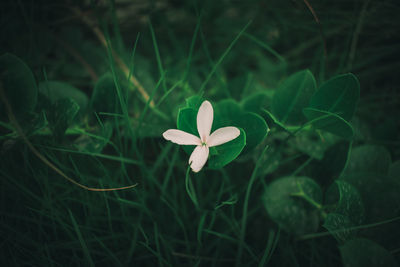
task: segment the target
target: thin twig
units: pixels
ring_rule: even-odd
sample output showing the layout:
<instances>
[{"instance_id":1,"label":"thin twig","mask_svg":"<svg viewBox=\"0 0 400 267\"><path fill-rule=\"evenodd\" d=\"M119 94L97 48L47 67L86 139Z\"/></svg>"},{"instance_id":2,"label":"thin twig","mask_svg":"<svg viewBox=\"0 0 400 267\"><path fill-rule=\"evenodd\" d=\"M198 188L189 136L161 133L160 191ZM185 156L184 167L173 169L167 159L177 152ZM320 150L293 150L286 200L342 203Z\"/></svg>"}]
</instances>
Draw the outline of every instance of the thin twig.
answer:
<instances>
[{"instance_id":1,"label":"thin twig","mask_svg":"<svg viewBox=\"0 0 400 267\"><path fill-rule=\"evenodd\" d=\"M134 85L142 96L146 102L149 101L150 97L146 90L132 73L130 73L128 66L124 62L119 56L114 49L110 47L113 56L115 61L119 67L125 75ZM71 8L72 11L90 28L105 48L108 49L110 44L106 40L105 36L98 26L93 23L89 18L89 17L82 12L76 8ZM152 108L156 106L153 100L150 100L150 107Z\"/></svg>"},{"instance_id":2,"label":"thin twig","mask_svg":"<svg viewBox=\"0 0 400 267\"><path fill-rule=\"evenodd\" d=\"M2 83L0 81L0 98L3 102L8 116L10 121L14 126L17 132L21 137L33 154L39 158L40 160L57 173L70 182L80 187L89 191L96 191L100 192L109 191L114 191L128 189L132 188L138 185L137 183L133 185L117 188L94 188L83 185L79 183L73 179L68 176L51 162L43 155L38 151L28 139L24 133L15 116L12 110L12 108L4 91Z\"/></svg>"}]
</instances>

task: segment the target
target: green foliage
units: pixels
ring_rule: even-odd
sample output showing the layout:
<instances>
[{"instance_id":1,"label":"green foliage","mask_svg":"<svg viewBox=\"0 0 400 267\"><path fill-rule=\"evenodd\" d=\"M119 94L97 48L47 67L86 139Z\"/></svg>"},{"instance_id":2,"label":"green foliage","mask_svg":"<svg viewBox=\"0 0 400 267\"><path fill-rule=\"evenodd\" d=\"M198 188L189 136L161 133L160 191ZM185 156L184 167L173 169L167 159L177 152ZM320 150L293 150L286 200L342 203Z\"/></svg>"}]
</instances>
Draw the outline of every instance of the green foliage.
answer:
<instances>
[{"instance_id":1,"label":"green foliage","mask_svg":"<svg viewBox=\"0 0 400 267\"><path fill-rule=\"evenodd\" d=\"M34 76L32 72L26 64L18 57L12 54L6 53L0 57L0 77L1 85L4 90L5 95L13 111L17 117L23 117L27 113L33 111L37 103L38 90ZM5 114L6 111L1 102L0 109L0 114Z\"/></svg>"},{"instance_id":2,"label":"green foliage","mask_svg":"<svg viewBox=\"0 0 400 267\"><path fill-rule=\"evenodd\" d=\"M343 74L335 77L322 84L316 93L312 97L310 101L309 106L303 109L304 114L315 128L327 131L333 133L346 139L352 139L353 135L353 130L349 122L353 115L358 101L360 92L358 79L352 74Z\"/></svg>"},{"instance_id":3,"label":"green foliage","mask_svg":"<svg viewBox=\"0 0 400 267\"><path fill-rule=\"evenodd\" d=\"M314 77L312 73L308 70L304 70L296 73L287 78L277 89L272 100L272 111L275 116L284 124L296 124L298 125L305 121L305 117L303 116L302 111L309 103L310 99L316 91L316 82Z\"/></svg>"},{"instance_id":4,"label":"green foliage","mask_svg":"<svg viewBox=\"0 0 400 267\"><path fill-rule=\"evenodd\" d=\"M320 187L311 179L307 177L284 177L272 182L271 184L267 186L262 199L264 205L271 219L277 223L282 228L290 233L298 235L315 232L318 228L319 222L319 210L322 200L322 192Z\"/></svg>"},{"instance_id":5,"label":"green foliage","mask_svg":"<svg viewBox=\"0 0 400 267\"><path fill-rule=\"evenodd\" d=\"M56 139L61 140L66 130L70 126L78 112L80 108L76 102L70 98L62 98L55 101L52 105L49 112L47 113L47 117L49 124L49 126L53 133Z\"/></svg>"},{"instance_id":6,"label":"green foliage","mask_svg":"<svg viewBox=\"0 0 400 267\"><path fill-rule=\"evenodd\" d=\"M330 231L337 240L342 243L356 235L355 231L347 230L347 229L361 224L364 220L364 207L362 199L357 189L348 183L337 179L334 184L329 189L326 196L328 206L334 204L335 208L333 212L328 214L323 226ZM337 203L334 202L337 198Z\"/></svg>"},{"instance_id":7,"label":"green foliage","mask_svg":"<svg viewBox=\"0 0 400 267\"><path fill-rule=\"evenodd\" d=\"M354 239L347 242L343 245L339 247L343 262L345 267L382 267L391 266L395 267L398 266L392 254L380 245L370 240L362 238Z\"/></svg>"},{"instance_id":8,"label":"green foliage","mask_svg":"<svg viewBox=\"0 0 400 267\"><path fill-rule=\"evenodd\" d=\"M214 119L212 127L212 132L222 127L231 126L239 127L241 133L239 137L227 143L211 148L208 166L211 168L221 168L235 159L243 151L249 151L259 144L268 132L268 127L264 120L257 114L243 111L239 105L234 100L225 100L214 105ZM196 121L198 109L202 102L201 98L197 96L194 96L186 100L186 107L180 109L178 114L177 125L178 129L191 133L198 136ZM185 146L184 149L187 153L191 153L195 146Z\"/></svg>"},{"instance_id":9,"label":"green foliage","mask_svg":"<svg viewBox=\"0 0 400 267\"><path fill-rule=\"evenodd\" d=\"M349 140L353 138L353 131L352 127L349 123L339 116L334 113L327 111L320 110L312 108L306 108L302 111L308 119L311 124L317 129L323 130L332 133Z\"/></svg>"},{"instance_id":10,"label":"green foliage","mask_svg":"<svg viewBox=\"0 0 400 267\"><path fill-rule=\"evenodd\" d=\"M88 98L85 93L71 85L67 83L59 81L45 81L40 83L39 84L39 92L46 96L50 101L52 103L56 103L57 100L69 98L76 102L76 103L82 111L86 110L88 103Z\"/></svg>"},{"instance_id":11,"label":"green foliage","mask_svg":"<svg viewBox=\"0 0 400 267\"><path fill-rule=\"evenodd\" d=\"M356 108L360 93L360 86L357 78L352 74L344 74L335 77L329 80L322 84L315 94L312 96L309 104L309 108L317 110L324 111L335 114L347 121L351 120L352 117Z\"/></svg>"},{"instance_id":12,"label":"green foliage","mask_svg":"<svg viewBox=\"0 0 400 267\"><path fill-rule=\"evenodd\" d=\"M400 195L398 194L400 187L397 177L391 177L389 174L389 168L391 164L391 157L389 153L384 147L373 145L363 145L353 149L345 169L342 174L340 179L349 183L359 190L366 207L368 207L367 212L367 217L368 221L371 221L379 219L387 219L396 215L396 211L400 204ZM379 194L385 195L382 197L371 197L376 196Z\"/></svg>"},{"instance_id":13,"label":"green foliage","mask_svg":"<svg viewBox=\"0 0 400 267\"><path fill-rule=\"evenodd\" d=\"M112 113L116 112L119 105L117 93L115 86L114 79L110 73L106 73L98 79L94 87L90 102L91 102L91 106L95 111L100 112Z\"/></svg>"},{"instance_id":14,"label":"green foliage","mask_svg":"<svg viewBox=\"0 0 400 267\"><path fill-rule=\"evenodd\" d=\"M327 266L397 266L399 260L400 234L400 164L398 75L392 75L399 65L398 45L393 39L400 26L398 15L400 11L397 1L330 1L291 1L292 8L284 1L184 1L180 6L173 1L62 1L56 5L51 1L20 1L6 0L1 3L0 80L13 114L6 114L4 99L0 100L0 169L2 254L0 266ZM176 145L163 139L162 132L175 127L198 136L196 121L198 109L204 100L212 101L215 113L212 131L229 125L240 128L240 136L228 143L211 148L206 168L194 176L188 164L188 158L194 147ZM95 192L82 189L64 179L64 175L85 186L110 189L138 183L137 187L126 190Z\"/></svg>"}]
</instances>

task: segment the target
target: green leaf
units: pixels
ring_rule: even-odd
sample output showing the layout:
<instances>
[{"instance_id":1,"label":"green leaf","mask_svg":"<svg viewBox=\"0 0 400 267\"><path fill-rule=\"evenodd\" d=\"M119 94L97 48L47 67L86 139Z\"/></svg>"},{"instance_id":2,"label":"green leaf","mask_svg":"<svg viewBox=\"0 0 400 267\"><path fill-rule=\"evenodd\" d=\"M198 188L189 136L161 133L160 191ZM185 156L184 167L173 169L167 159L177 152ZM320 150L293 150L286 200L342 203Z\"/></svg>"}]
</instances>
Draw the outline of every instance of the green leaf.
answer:
<instances>
[{"instance_id":1,"label":"green leaf","mask_svg":"<svg viewBox=\"0 0 400 267\"><path fill-rule=\"evenodd\" d=\"M89 134L84 134L74 142L74 145L77 150L80 151L91 153L100 153L103 149L109 142L113 132L113 128L111 123L107 122L105 123L104 123L102 128L100 128Z\"/></svg>"},{"instance_id":2,"label":"green leaf","mask_svg":"<svg viewBox=\"0 0 400 267\"><path fill-rule=\"evenodd\" d=\"M191 108L197 110L198 110L204 100L201 96L197 95L195 95L186 99L186 107Z\"/></svg>"},{"instance_id":3,"label":"green leaf","mask_svg":"<svg viewBox=\"0 0 400 267\"><path fill-rule=\"evenodd\" d=\"M327 133L326 132L323 136L314 131L302 131L297 133L295 137L289 140L289 145L293 147L315 159L322 160L325 152L328 148L330 146L335 143L336 139L334 135Z\"/></svg>"},{"instance_id":4,"label":"green leaf","mask_svg":"<svg viewBox=\"0 0 400 267\"><path fill-rule=\"evenodd\" d=\"M335 77L329 80L322 84L318 91L311 97L310 103L308 107L317 110L326 111L330 113L333 113L343 118L344 120L349 121L352 117L354 113L359 97L360 93L360 86L357 78L352 74L344 74Z\"/></svg>"},{"instance_id":5,"label":"green leaf","mask_svg":"<svg viewBox=\"0 0 400 267\"><path fill-rule=\"evenodd\" d=\"M325 219L323 226L323 227L327 229L340 244L342 244L346 241L355 237L357 232L353 230L349 230L349 228L353 227L354 223L350 221L350 219L346 216L342 214L334 213L329 213Z\"/></svg>"},{"instance_id":6,"label":"green leaf","mask_svg":"<svg viewBox=\"0 0 400 267\"><path fill-rule=\"evenodd\" d=\"M352 126L345 120L341 117L334 113L327 111L320 110L312 108L306 108L302 110L304 114L312 125L317 129L324 130L339 136L345 139L350 140L352 139L354 134Z\"/></svg>"},{"instance_id":7,"label":"green leaf","mask_svg":"<svg viewBox=\"0 0 400 267\"><path fill-rule=\"evenodd\" d=\"M38 90L34 76L29 67L19 58L12 54L6 53L0 57L0 78L5 95L11 107L14 114L17 118L20 117L34 109L37 103ZM2 107L3 103L0 104L0 114L5 114L6 110Z\"/></svg>"},{"instance_id":8,"label":"green leaf","mask_svg":"<svg viewBox=\"0 0 400 267\"><path fill-rule=\"evenodd\" d=\"M397 182L398 180L400 184L400 160L398 160L394 162L390 165L389 172L389 177L391 177L393 179L397 179Z\"/></svg>"},{"instance_id":9,"label":"green leaf","mask_svg":"<svg viewBox=\"0 0 400 267\"><path fill-rule=\"evenodd\" d=\"M257 92L245 98L241 101L241 105L243 109L247 111L256 113L262 116L264 115L264 113L262 109L264 109L270 106L271 99L271 95L264 91L260 92ZM271 92L273 92L272 89Z\"/></svg>"},{"instance_id":10,"label":"green leaf","mask_svg":"<svg viewBox=\"0 0 400 267\"><path fill-rule=\"evenodd\" d=\"M311 179L307 177L285 177L274 181L269 185L267 186L262 200L265 207L271 219L288 232L298 235L315 232L318 228L319 222L319 214L318 209L322 200L322 192L320 187Z\"/></svg>"},{"instance_id":11,"label":"green leaf","mask_svg":"<svg viewBox=\"0 0 400 267\"><path fill-rule=\"evenodd\" d=\"M341 243L352 238L356 235L356 230L348 230L348 228L360 225L364 220L364 215L365 215L363 202L361 196L356 188L350 184L341 180L336 180L334 184L328 189L326 196L327 205L335 204L335 209L333 213L329 213L326 218L323 226Z\"/></svg>"},{"instance_id":12,"label":"green leaf","mask_svg":"<svg viewBox=\"0 0 400 267\"><path fill-rule=\"evenodd\" d=\"M314 77L309 70L304 70L296 73L292 75L283 82L277 89L272 100L272 111L275 116L283 123L292 124L298 125L305 121L305 117L302 113L303 108L307 106L312 96L316 90L316 82Z\"/></svg>"},{"instance_id":13,"label":"green leaf","mask_svg":"<svg viewBox=\"0 0 400 267\"><path fill-rule=\"evenodd\" d=\"M220 168L226 165L232 161L237 158L242 151L246 143L246 133L242 130L244 129L239 128L240 130L240 136L235 139L231 141L221 145L212 148L210 148L216 150L211 154L213 154L209 160L208 164L209 168L216 169Z\"/></svg>"},{"instance_id":14,"label":"green leaf","mask_svg":"<svg viewBox=\"0 0 400 267\"><path fill-rule=\"evenodd\" d=\"M246 134L246 145L244 153L249 151L255 148L263 139L268 132L268 127L264 119L256 113L243 111L239 105L235 101L231 100L223 100L217 104L214 110L214 116L213 131L219 128L227 126L234 126L243 129Z\"/></svg>"},{"instance_id":15,"label":"green leaf","mask_svg":"<svg viewBox=\"0 0 400 267\"><path fill-rule=\"evenodd\" d=\"M347 242L342 246L339 247L340 252L342 257L343 263L345 267L387 267L389 266L394 267L398 265L395 259L391 253L384 248L378 244L370 240L362 238L354 239Z\"/></svg>"},{"instance_id":16,"label":"green leaf","mask_svg":"<svg viewBox=\"0 0 400 267\"><path fill-rule=\"evenodd\" d=\"M70 98L74 100L79 106L82 111L86 109L88 102L88 97L83 92L69 84L59 81L44 81L39 84L39 91L43 94L53 103L60 99L66 98Z\"/></svg>"},{"instance_id":17,"label":"green leaf","mask_svg":"<svg viewBox=\"0 0 400 267\"><path fill-rule=\"evenodd\" d=\"M275 146L270 146L269 149L269 153L261 153L263 149L262 150L262 146L259 147L255 149L258 151L255 152L253 156L254 158L254 162L258 162L256 161L259 160L260 153L262 157L261 162L269 162L269 164L263 164L259 166L258 173L262 176L272 173L279 168L282 158L282 151Z\"/></svg>"},{"instance_id":18,"label":"green leaf","mask_svg":"<svg viewBox=\"0 0 400 267\"><path fill-rule=\"evenodd\" d=\"M350 147L350 143L346 141L341 141L333 144L325 151L323 159L313 168L313 177L319 177L321 181L325 181L323 182L329 183L333 180L339 177L345 166L349 152Z\"/></svg>"},{"instance_id":19,"label":"green leaf","mask_svg":"<svg viewBox=\"0 0 400 267\"><path fill-rule=\"evenodd\" d=\"M64 98L56 100L51 109L47 113L48 122L51 129L55 137L59 140L63 137L65 132L70 125L77 114L79 110L79 105L75 101L70 98Z\"/></svg>"},{"instance_id":20,"label":"green leaf","mask_svg":"<svg viewBox=\"0 0 400 267\"><path fill-rule=\"evenodd\" d=\"M364 217L365 213L363 202L360 194L356 188L350 184L344 181L340 180L336 180L329 190L328 190L326 198L331 201L338 198L335 211L333 212L346 216L355 225L360 225L364 221Z\"/></svg>"},{"instance_id":21,"label":"green leaf","mask_svg":"<svg viewBox=\"0 0 400 267\"><path fill-rule=\"evenodd\" d=\"M348 174L356 173L363 174L370 174L374 173L387 175L389 168L391 164L391 156L388 150L382 146L370 145L363 145L353 149L350 156L349 161L344 172L341 176L345 176Z\"/></svg>"},{"instance_id":22,"label":"green leaf","mask_svg":"<svg viewBox=\"0 0 400 267\"><path fill-rule=\"evenodd\" d=\"M263 116L268 124L269 125L274 125L280 130L285 131L289 133L291 132L288 128L279 121L271 112L266 109L262 109L264 116Z\"/></svg>"},{"instance_id":23,"label":"green leaf","mask_svg":"<svg viewBox=\"0 0 400 267\"><path fill-rule=\"evenodd\" d=\"M120 106L114 81L112 74L108 73L103 74L96 83L94 89L91 99L91 105L94 110L98 112L118 113L120 112L116 109L120 107Z\"/></svg>"},{"instance_id":24,"label":"green leaf","mask_svg":"<svg viewBox=\"0 0 400 267\"><path fill-rule=\"evenodd\" d=\"M398 208L400 205L400 184L396 178L389 176L389 169L391 162L390 154L384 147L372 145L365 145L354 148L350 156L346 167L340 178L341 180L351 184L358 189L364 202L365 207L369 207L366 210L366 218L368 222L377 222L375 221L391 218L397 215Z\"/></svg>"}]
</instances>

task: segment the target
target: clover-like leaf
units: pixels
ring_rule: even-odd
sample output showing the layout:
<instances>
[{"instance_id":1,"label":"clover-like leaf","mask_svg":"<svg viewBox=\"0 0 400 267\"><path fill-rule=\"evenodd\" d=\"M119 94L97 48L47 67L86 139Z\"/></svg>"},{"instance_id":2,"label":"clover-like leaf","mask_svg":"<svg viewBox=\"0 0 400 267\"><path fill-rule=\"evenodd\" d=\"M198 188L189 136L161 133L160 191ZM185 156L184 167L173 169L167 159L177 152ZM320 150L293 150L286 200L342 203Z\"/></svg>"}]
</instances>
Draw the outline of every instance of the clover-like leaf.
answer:
<instances>
[{"instance_id":1,"label":"clover-like leaf","mask_svg":"<svg viewBox=\"0 0 400 267\"><path fill-rule=\"evenodd\" d=\"M309 70L304 70L296 73L287 78L277 89L272 100L272 113L283 123L299 125L306 120L302 112L303 108L307 107L311 98L316 91L316 82L314 77Z\"/></svg>"},{"instance_id":2,"label":"clover-like leaf","mask_svg":"<svg viewBox=\"0 0 400 267\"><path fill-rule=\"evenodd\" d=\"M0 78L5 96L11 107L14 114L18 118L31 111L34 109L37 103L38 91L35 79L33 74L29 67L19 58L12 54L6 53L0 57ZM5 111L1 102L0 109L0 114L5 114Z\"/></svg>"},{"instance_id":3,"label":"clover-like leaf","mask_svg":"<svg viewBox=\"0 0 400 267\"><path fill-rule=\"evenodd\" d=\"M344 120L349 121L352 117L354 113L359 97L360 92L360 88L358 80L354 75L349 73L337 76L323 83L316 93L311 97L310 103L308 107L312 109L324 111L335 114L343 118Z\"/></svg>"},{"instance_id":4,"label":"clover-like leaf","mask_svg":"<svg viewBox=\"0 0 400 267\"><path fill-rule=\"evenodd\" d=\"M310 124L312 124L314 128L327 131L339 136L345 139L349 140L353 138L354 132L352 127L349 122L348 122L338 115L334 113L327 111L317 109L313 108L306 108L302 110L304 114L308 119Z\"/></svg>"},{"instance_id":5,"label":"clover-like leaf","mask_svg":"<svg viewBox=\"0 0 400 267\"><path fill-rule=\"evenodd\" d=\"M363 238L359 238L350 240L343 245L339 247L340 253L343 261L344 267L387 267L389 266L394 267L398 266L398 265L392 254L380 245L370 240Z\"/></svg>"},{"instance_id":6,"label":"clover-like leaf","mask_svg":"<svg viewBox=\"0 0 400 267\"><path fill-rule=\"evenodd\" d=\"M53 103L60 99L66 98L70 98L74 100L79 106L81 111L83 111L86 109L88 102L88 98L85 93L71 85L67 83L59 81L44 81L39 84L39 91L43 94Z\"/></svg>"},{"instance_id":7,"label":"clover-like leaf","mask_svg":"<svg viewBox=\"0 0 400 267\"><path fill-rule=\"evenodd\" d=\"M322 192L320 186L311 179L307 177L297 177L291 176L289 177L279 178L267 186L262 200L265 207L271 219L286 231L297 235L314 232L317 230L319 223L319 214L317 206L321 205L322 199Z\"/></svg>"}]
</instances>

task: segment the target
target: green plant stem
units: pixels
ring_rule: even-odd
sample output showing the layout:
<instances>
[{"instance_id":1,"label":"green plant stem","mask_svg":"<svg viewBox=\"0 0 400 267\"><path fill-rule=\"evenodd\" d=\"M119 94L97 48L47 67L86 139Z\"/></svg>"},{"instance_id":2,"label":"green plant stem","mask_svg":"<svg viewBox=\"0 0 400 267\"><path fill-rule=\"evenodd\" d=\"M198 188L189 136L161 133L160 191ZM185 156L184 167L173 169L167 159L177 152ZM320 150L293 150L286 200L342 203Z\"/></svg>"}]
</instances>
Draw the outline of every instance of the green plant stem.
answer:
<instances>
[{"instance_id":1,"label":"green plant stem","mask_svg":"<svg viewBox=\"0 0 400 267\"><path fill-rule=\"evenodd\" d=\"M197 210L198 209L199 209L197 198L195 193L193 185L190 179L190 175L189 175L191 167L189 165L186 172L185 183L185 185L186 191L190 198L194 204Z\"/></svg>"},{"instance_id":2,"label":"green plant stem","mask_svg":"<svg viewBox=\"0 0 400 267\"><path fill-rule=\"evenodd\" d=\"M241 223L241 225L239 237L239 244L237 256L236 261L236 266L240 266L242 254L243 252L243 247L246 231L247 216L248 208L248 204L252 187L257 177L257 172L262 163L264 154L265 154L269 147L270 146L266 146L262 152L258 160L250 178L246 191L244 202L242 218Z\"/></svg>"}]
</instances>

